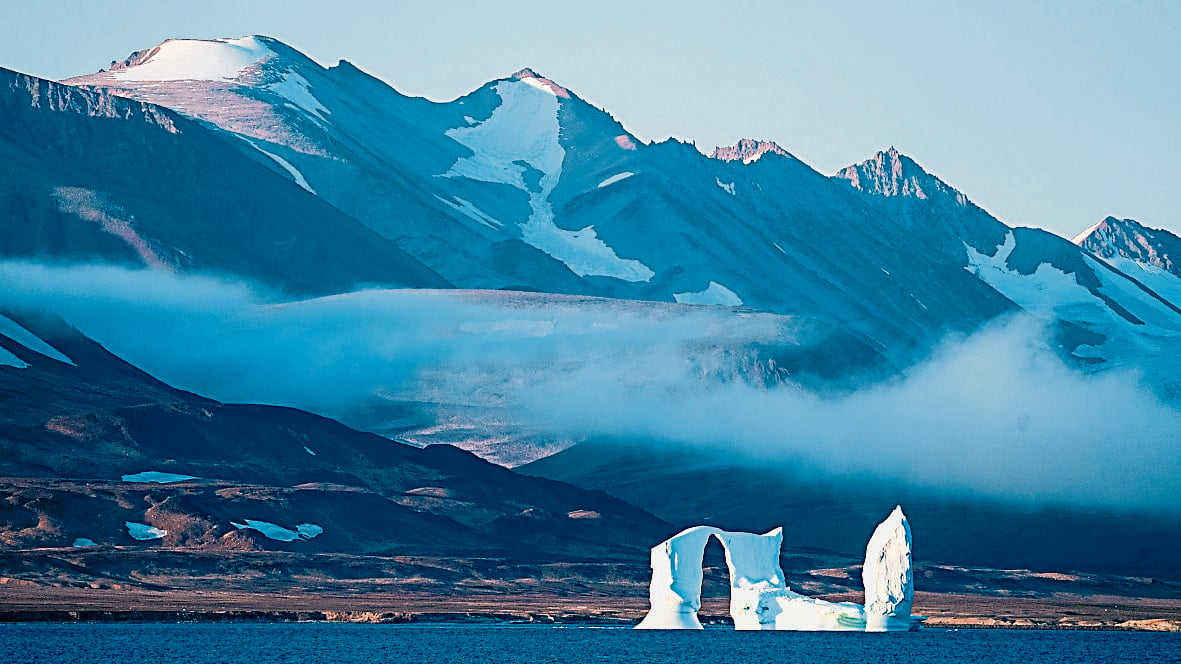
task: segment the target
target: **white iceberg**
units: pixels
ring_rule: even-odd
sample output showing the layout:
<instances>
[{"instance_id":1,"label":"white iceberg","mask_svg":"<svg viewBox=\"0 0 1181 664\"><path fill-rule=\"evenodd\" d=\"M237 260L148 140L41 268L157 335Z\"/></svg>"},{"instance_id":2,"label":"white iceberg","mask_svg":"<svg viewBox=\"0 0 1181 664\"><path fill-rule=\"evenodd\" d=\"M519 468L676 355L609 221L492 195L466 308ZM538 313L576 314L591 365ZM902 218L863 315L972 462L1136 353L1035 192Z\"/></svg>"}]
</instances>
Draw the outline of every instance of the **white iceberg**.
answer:
<instances>
[{"instance_id":1,"label":"white iceberg","mask_svg":"<svg viewBox=\"0 0 1181 664\"><path fill-rule=\"evenodd\" d=\"M909 628L914 591L911 555L911 534L909 525L900 507L896 507L889 517L876 528L868 543L862 574L865 594L865 613L868 624L867 631L895 631ZM907 621L905 625L894 623L899 620Z\"/></svg>"},{"instance_id":2,"label":"white iceberg","mask_svg":"<svg viewBox=\"0 0 1181 664\"><path fill-rule=\"evenodd\" d=\"M869 541L863 575L866 604L834 603L801 595L787 588L779 561L782 539L782 527L763 534L731 532L707 526L689 528L651 549L652 582L650 588L650 611L636 629L702 629L697 613L701 606L702 562L705 548L711 536L717 538L724 547L731 587L730 612L737 630L854 631L909 631L917 629L924 618L910 614L914 590L911 563L911 538L909 526L901 509L897 507L876 529Z\"/></svg>"}]
</instances>

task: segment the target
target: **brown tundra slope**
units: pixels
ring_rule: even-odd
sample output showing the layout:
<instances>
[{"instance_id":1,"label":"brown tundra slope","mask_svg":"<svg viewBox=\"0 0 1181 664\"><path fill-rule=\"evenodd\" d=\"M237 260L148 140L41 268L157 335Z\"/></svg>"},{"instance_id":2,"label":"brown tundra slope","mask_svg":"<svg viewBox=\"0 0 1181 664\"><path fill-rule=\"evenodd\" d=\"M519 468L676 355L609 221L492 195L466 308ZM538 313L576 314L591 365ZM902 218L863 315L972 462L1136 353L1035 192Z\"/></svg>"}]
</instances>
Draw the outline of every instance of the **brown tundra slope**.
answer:
<instances>
[{"instance_id":1,"label":"brown tundra slope","mask_svg":"<svg viewBox=\"0 0 1181 664\"><path fill-rule=\"evenodd\" d=\"M642 557L647 546L666 535L668 526L649 514L600 492L582 490L561 482L523 476L448 445L420 449L352 429L329 419L289 408L224 404L171 388L116 357L59 320L10 314L4 318L0 345L9 361L0 365L0 509L0 550L70 547L80 538L100 546L238 551L267 550L306 553L507 557L524 561ZM129 522L157 529L157 539L135 539ZM133 477L145 472L191 477L183 481L151 482L163 476ZM37 352L38 342L48 345L60 360Z\"/></svg>"}]
</instances>

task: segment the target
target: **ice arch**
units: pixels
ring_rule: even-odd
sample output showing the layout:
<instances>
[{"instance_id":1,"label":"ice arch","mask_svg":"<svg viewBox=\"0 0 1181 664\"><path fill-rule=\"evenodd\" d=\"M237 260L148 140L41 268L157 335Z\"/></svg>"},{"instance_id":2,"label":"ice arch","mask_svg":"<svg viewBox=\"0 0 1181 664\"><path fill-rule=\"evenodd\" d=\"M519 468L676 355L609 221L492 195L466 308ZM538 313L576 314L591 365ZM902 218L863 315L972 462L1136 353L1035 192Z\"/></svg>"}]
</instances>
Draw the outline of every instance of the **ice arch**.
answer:
<instances>
[{"instance_id":1,"label":"ice arch","mask_svg":"<svg viewBox=\"0 0 1181 664\"><path fill-rule=\"evenodd\" d=\"M913 601L913 576L911 566L911 539L909 525L899 506L875 530L869 541L863 573L865 604L834 603L801 595L787 588L779 561L782 542L782 527L763 534L731 532L708 526L692 527L653 547L651 553L650 611L636 629L702 629L697 613L700 608L704 549L712 536L723 544L731 585L730 610L736 630L904 631L916 629L924 618L910 614Z\"/></svg>"}]
</instances>

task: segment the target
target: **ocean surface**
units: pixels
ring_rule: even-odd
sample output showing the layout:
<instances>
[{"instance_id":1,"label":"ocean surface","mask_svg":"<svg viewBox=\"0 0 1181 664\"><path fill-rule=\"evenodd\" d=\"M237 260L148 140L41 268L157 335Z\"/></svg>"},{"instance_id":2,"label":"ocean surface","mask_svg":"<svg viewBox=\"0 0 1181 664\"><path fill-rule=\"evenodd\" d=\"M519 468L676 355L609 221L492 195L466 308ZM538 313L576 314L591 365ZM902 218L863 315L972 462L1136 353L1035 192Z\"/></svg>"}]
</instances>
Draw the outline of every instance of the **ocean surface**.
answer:
<instances>
[{"instance_id":1,"label":"ocean surface","mask_svg":"<svg viewBox=\"0 0 1181 664\"><path fill-rule=\"evenodd\" d=\"M738 632L728 628L713 628L700 632L651 632L612 627L513 625L366 625L313 623L291 624L195 624L27 623L0 625L0 662L26 664L143 662L198 664L260 664L330 662L335 664L432 663L476 664L485 662L611 664L678 663L683 662L860 664L950 662L1022 663L1181 662L1181 633L928 629L918 633L865 634L849 633Z\"/></svg>"}]
</instances>

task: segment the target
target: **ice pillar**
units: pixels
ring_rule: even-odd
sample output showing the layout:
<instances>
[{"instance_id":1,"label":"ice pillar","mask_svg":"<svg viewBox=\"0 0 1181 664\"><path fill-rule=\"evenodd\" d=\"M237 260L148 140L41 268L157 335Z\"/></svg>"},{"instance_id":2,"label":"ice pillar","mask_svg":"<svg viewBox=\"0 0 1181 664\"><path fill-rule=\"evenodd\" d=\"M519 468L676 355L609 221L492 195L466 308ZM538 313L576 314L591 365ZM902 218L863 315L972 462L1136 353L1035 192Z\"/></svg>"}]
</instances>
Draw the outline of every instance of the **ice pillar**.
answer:
<instances>
[{"instance_id":1,"label":"ice pillar","mask_svg":"<svg viewBox=\"0 0 1181 664\"><path fill-rule=\"evenodd\" d=\"M906 518L899 505L875 530L868 543L863 571L863 583L865 591L866 631L890 631L910 628L914 589L911 552L911 531Z\"/></svg>"},{"instance_id":2,"label":"ice pillar","mask_svg":"<svg viewBox=\"0 0 1181 664\"><path fill-rule=\"evenodd\" d=\"M696 612L700 609L704 550L710 536L719 531L715 527L697 526L686 530L653 547L650 556L652 576L649 594L651 609L636 629L703 629Z\"/></svg>"},{"instance_id":3,"label":"ice pillar","mask_svg":"<svg viewBox=\"0 0 1181 664\"><path fill-rule=\"evenodd\" d=\"M779 560L782 546L782 528L777 528L765 534L720 531L717 535L724 545L731 586L730 612L737 630L773 629L780 607L775 598L788 592Z\"/></svg>"}]
</instances>

